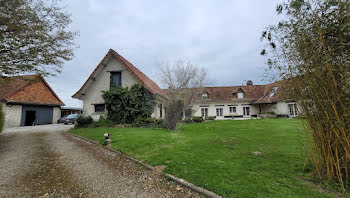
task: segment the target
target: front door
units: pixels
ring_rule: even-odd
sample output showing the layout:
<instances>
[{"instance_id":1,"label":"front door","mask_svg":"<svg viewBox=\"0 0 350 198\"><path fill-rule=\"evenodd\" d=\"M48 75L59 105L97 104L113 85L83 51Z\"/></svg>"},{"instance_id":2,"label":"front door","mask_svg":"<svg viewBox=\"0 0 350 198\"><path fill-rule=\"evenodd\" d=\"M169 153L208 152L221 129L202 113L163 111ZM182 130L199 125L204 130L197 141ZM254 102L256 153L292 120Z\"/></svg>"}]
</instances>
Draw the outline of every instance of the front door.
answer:
<instances>
[{"instance_id":1,"label":"front door","mask_svg":"<svg viewBox=\"0 0 350 198\"><path fill-rule=\"evenodd\" d=\"M243 116L245 117L249 117L250 115L250 107L243 107Z\"/></svg>"},{"instance_id":2,"label":"front door","mask_svg":"<svg viewBox=\"0 0 350 198\"><path fill-rule=\"evenodd\" d=\"M216 117L223 117L223 108L216 108Z\"/></svg>"}]
</instances>

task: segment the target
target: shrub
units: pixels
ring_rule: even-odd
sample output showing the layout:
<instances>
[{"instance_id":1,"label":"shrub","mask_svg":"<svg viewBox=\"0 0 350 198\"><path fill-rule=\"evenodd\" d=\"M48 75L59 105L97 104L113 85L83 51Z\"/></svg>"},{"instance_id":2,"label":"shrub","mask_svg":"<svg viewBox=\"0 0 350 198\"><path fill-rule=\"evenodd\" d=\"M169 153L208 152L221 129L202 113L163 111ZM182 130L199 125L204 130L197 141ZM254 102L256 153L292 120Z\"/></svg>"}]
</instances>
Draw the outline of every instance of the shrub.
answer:
<instances>
[{"instance_id":1,"label":"shrub","mask_svg":"<svg viewBox=\"0 0 350 198\"><path fill-rule=\"evenodd\" d=\"M152 124L156 122L158 120L152 117L148 117L150 118L146 118L145 121L147 124Z\"/></svg>"},{"instance_id":2,"label":"shrub","mask_svg":"<svg viewBox=\"0 0 350 198\"><path fill-rule=\"evenodd\" d=\"M87 116L79 115L77 119L76 118L76 122L75 126L76 128L80 128L91 127L92 126L94 122L91 116Z\"/></svg>"},{"instance_id":3,"label":"shrub","mask_svg":"<svg viewBox=\"0 0 350 198\"><path fill-rule=\"evenodd\" d=\"M258 114L276 114L273 112L261 112Z\"/></svg>"},{"instance_id":4,"label":"shrub","mask_svg":"<svg viewBox=\"0 0 350 198\"><path fill-rule=\"evenodd\" d=\"M166 128L164 120L160 119L156 119L153 125L153 128Z\"/></svg>"},{"instance_id":5,"label":"shrub","mask_svg":"<svg viewBox=\"0 0 350 198\"><path fill-rule=\"evenodd\" d=\"M132 124L133 127L143 127L147 125L146 119L144 119L139 117L137 118L136 118Z\"/></svg>"},{"instance_id":6,"label":"shrub","mask_svg":"<svg viewBox=\"0 0 350 198\"><path fill-rule=\"evenodd\" d=\"M205 119L208 120L215 120L215 116L209 116Z\"/></svg>"},{"instance_id":7,"label":"shrub","mask_svg":"<svg viewBox=\"0 0 350 198\"><path fill-rule=\"evenodd\" d=\"M3 107L1 103L0 106L0 133L1 133L4 126L4 120L5 114L4 116Z\"/></svg>"},{"instance_id":8,"label":"shrub","mask_svg":"<svg viewBox=\"0 0 350 198\"><path fill-rule=\"evenodd\" d=\"M150 118L152 117L144 119L143 118L139 118L135 119L133 123L132 124L133 127L141 127L158 128L165 128L165 125L163 120L161 119Z\"/></svg>"},{"instance_id":9,"label":"shrub","mask_svg":"<svg viewBox=\"0 0 350 198\"><path fill-rule=\"evenodd\" d=\"M115 125L115 123L113 121L106 119L102 114L99 119L96 123L96 126L99 127L114 127Z\"/></svg>"},{"instance_id":10,"label":"shrub","mask_svg":"<svg viewBox=\"0 0 350 198\"><path fill-rule=\"evenodd\" d=\"M195 122L203 122L204 121L203 117L194 117L191 119Z\"/></svg>"}]
</instances>

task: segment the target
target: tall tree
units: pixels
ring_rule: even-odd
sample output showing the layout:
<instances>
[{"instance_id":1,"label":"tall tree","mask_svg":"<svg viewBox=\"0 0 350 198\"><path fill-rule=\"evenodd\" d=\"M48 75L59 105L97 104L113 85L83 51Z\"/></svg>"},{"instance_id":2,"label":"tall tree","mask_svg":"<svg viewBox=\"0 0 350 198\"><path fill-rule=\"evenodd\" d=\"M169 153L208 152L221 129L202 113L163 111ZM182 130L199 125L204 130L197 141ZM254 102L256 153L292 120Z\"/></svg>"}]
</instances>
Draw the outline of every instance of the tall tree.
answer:
<instances>
[{"instance_id":1,"label":"tall tree","mask_svg":"<svg viewBox=\"0 0 350 198\"><path fill-rule=\"evenodd\" d=\"M26 73L31 73L40 74L44 76L55 75L61 72L61 68L64 61L72 60L73 54L73 50L75 47L73 40L77 33L72 31L67 30L68 26L71 22L70 15L63 11L62 7L58 6L59 0L46 1L42 0L0 0L0 76L21 74Z\"/></svg>"},{"instance_id":2,"label":"tall tree","mask_svg":"<svg viewBox=\"0 0 350 198\"><path fill-rule=\"evenodd\" d=\"M297 100L301 111L305 115L307 122L305 126L310 146L310 155L319 176L337 180L342 187L349 187L350 155L350 11L350 2L346 0L329 1L325 0L288 0L283 4L277 6L277 12L284 15L282 20L277 25L268 27L262 34L262 39L266 41L266 47L260 54L269 56L268 62L270 70L279 73L279 78L284 80L289 95Z\"/></svg>"}]
</instances>

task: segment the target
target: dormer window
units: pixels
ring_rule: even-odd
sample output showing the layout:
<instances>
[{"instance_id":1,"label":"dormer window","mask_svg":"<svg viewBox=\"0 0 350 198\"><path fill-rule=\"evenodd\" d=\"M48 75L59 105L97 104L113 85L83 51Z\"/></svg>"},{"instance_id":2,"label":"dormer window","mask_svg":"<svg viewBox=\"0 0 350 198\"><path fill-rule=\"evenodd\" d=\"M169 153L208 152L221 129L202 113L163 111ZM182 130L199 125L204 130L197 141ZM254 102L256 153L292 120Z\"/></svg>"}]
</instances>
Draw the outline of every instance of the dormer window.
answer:
<instances>
[{"instance_id":1,"label":"dormer window","mask_svg":"<svg viewBox=\"0 0 350 198\"><path fill-rule=\"evenodd\" d=\"M202 99L208 99L208 94L207 93L203 93L202 95Z\"/></svg>"},{"instance_id":2,"label":"dormer window","mask_svg":"<svg viewBox=\"0 0 350 198\"><path fill-rule=\"evenodd\" d=\"M241 99L245 96L243 96L243 92L238 92L237 96L240 100Z\"/></svg>"},{"instance_id":3,"label":"dormer window","mask_svg":"<svg viewBox=\"0 0 350 198\"><path fill-rule=\"evenodd\" d=\"M269 97L273 97L277 91L279 87L273 87L271 90Z\"/></svg>"}]
</instances>

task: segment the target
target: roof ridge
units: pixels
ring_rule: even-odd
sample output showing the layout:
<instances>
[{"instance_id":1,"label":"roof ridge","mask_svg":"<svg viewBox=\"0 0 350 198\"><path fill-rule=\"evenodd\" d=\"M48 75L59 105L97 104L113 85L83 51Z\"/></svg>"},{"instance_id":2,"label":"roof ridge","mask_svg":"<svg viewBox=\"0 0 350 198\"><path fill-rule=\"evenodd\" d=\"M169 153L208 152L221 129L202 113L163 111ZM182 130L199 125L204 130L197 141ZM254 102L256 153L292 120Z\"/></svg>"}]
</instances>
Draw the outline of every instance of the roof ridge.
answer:
<instances>
[{"instance_id":1,"label":"roof ridge","mask_svg":"<svg viewBox=\"0 0 350 198\"><path fill-rule=\"evenodd\" d=\"M77 97L77 96L83 89L88 83L95 73L101 66L109 55L111 55L122 63L127 70L147 89L153 94L157 94L163 97L167 98L167 97L163 91L157 84L141 71L131 63L113 49L110 49L101 61L90 75L83 85L72 97Z\"/></svg>"},{"instance_id":2,"label":"roof ridge","mask_svg":"<svg viewBox=\"0 0 350 198\"><path fill-rule=\"evenodd\" d=\"M12 81L16 84L8 85L13 87L12 88L9 92L2 95L0 99L2 99L5 101L9 101L9 98L16 94L20 91L29 86L33 83L40 82L44 83L44 85L48 88L51 93L57 100L61 105L65 105L64 104L62 101L50 86L47 82L41 75L38 74L34 75L26 75L14 76L6 77L12 79Z\"/></svg>"},{"instance_id":3,"label":"roof ridge","mask_svg":"<svg viewBox=\"0 0 350 198\"><path fill-rule=\"evenodd\" d=\"M113 55L117 55L124 63L127 67L130 67L127 69L130 69L132 74L150 91L151 91L151 93L160 95L161 96L166 98L167 97L163 92L161 88L151 79L145 74L131 63L118 53L115 50L111 49L109 50L112 51ZM132 69L136 70L138 72L147 80L151 83L151 85L147 85L145 81L141 79L140 79L139 75L134 72L136 71L132 71ZM159 90L155 90L151 87L149 87L153 85L157 89Z\"/></svg>"}]
</instances>

